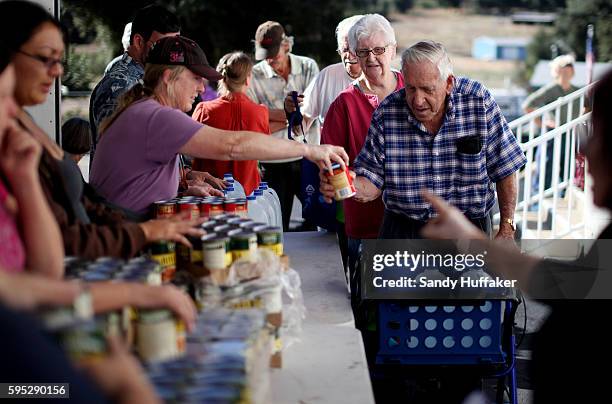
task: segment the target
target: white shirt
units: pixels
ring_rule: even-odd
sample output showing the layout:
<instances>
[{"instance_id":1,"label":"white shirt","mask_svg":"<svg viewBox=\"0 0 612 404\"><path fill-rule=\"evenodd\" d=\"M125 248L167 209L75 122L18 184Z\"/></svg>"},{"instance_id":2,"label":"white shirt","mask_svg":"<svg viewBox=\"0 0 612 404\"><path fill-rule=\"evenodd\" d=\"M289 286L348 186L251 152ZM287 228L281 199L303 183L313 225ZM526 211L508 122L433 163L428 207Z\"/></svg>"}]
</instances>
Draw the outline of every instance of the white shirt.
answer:
<instances>
[{"instance_id":1,"label":"white shirt","mask_svg":"<svg viewBox=\"0 0 612 404\"><path fill-rule=\"evenodd\" d=\"M258 63L253 67L251 86L247 89L247 95L256 103L265 105L270 109L284 109L284 101L286 96L292 91L296 91L300 94L304 93L307 87L315 78L319 72L318 66L314 60L310 58L296 55L289 53L291 68L287 81L275 72L265 60ZM306 133L306 139L309 144L320 144L320 130L318 124L312 126ZM271 134L276 138L287 139L287 128ZM268 163L281 163L299 160L300 158L285 159L270 161L262 161ZM302 141L301 137L292 136L298 141Z\"/></svg>"},{"instance_id":2,"label":"white shirt","mask_svg":"<svg viewBox=\"0 0 612 404\"><path fill-rule=\"evenodd\" d=\"M314 119L318 118L322 124L331 104L336 98L340 92L347 88L353 81L346 71L344 64L341 62L326 67L320 72L316 78L307 88L304 93L304 99L301 111L304 115Z\"/></svg>"}]
</instances>

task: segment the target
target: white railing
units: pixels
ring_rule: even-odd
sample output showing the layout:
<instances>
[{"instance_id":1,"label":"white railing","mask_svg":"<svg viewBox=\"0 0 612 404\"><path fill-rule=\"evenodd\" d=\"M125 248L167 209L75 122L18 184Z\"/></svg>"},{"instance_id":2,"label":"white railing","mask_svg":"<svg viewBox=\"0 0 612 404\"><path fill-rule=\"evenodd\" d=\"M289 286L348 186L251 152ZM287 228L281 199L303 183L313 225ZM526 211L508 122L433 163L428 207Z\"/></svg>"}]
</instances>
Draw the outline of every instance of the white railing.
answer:
<instances>
[{"instance_id":1,"label":"white railing","mask_svg":"<svg viewBox=\"0 0 612 404\"><path fill-rule=\"evenodd\" d=\"M590 113L584 113L585 99L592 85L578 90L551 103L527 114L509 123L510 129L514 132L527 159L527 163L519 174L519 196L514 220L521 225L522 238L580 238L585 232L585 201L584 193L573 185L576 167L576 127L590 119ZM578 116L574 118L576 106L579 110ZM565 114L560 113L563 107L567 108ZM590 186L585 182L585 188Z\"/></svg>"}]
</instances>

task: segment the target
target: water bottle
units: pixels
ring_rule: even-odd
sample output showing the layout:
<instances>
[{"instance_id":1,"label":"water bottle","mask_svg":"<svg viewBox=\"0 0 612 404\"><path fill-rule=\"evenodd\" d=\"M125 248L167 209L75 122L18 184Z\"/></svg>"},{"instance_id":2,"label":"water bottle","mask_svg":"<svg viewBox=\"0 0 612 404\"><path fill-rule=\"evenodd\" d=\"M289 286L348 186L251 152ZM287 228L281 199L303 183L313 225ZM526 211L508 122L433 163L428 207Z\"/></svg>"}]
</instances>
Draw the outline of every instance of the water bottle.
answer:
<instances>
[{"instance_id":1,"label":"water bottle","mask_svg":"<svg viewBox=\"0 0 612 404\"><path fill-rule=\"evenodd\" d=\"M268 216L265 210L261 204L261 199L257 198L253 193L247 197L247 216L256 222L269 223L270 218Z\"/></svg>"},{"instance_id":2,"label":"water bottle","mask_svg":"<svg viewBox=\"0 0 612 404\"><path fill-rule=\"evenodd\" d=\"M256 197L258 202L263 208L266 212L269 219L266 223L270 226L275 226L276 220L276 213L274 207L264 196L264 191L258 189L254 191Z\"/></svg>"},{"instance_id":3,"label":"water bottle","mask_svg":"<svg viewBox=\"0 0 612 404\"><path fill-rule=\"evenodd\" d=\"M274 189L268 186L267 182L260 182L259 190L260 189L264 191L264 195L273 207L275 212L275 216L276 220L274 226L283 228L282 219L282 212L279 198Z\"/></svg>"},{"instance_id":4,"label":"water bottle","mask_svg":"<svg viewBox=\"0 0 612 404\"><path fill-rule=\"evenodd\" d=\"M224 196L227 198L236 198L236 192L233 186L234 185L230 185L225 188L223 192L224 192Z\"/></svg>"},{"instance_id":5,"label":"water bottle","mask_svg":"<svg viewBox=\"0 0 612 404\"><path fill-rule=\"evenodd\" d=\"M245 198L246 196L244 189L240 182L233 178L233 174L231 173L225 173L224 176L223 180L227 182L233 187L235 191L236 198Z\"/></svg>"}]
</instances>

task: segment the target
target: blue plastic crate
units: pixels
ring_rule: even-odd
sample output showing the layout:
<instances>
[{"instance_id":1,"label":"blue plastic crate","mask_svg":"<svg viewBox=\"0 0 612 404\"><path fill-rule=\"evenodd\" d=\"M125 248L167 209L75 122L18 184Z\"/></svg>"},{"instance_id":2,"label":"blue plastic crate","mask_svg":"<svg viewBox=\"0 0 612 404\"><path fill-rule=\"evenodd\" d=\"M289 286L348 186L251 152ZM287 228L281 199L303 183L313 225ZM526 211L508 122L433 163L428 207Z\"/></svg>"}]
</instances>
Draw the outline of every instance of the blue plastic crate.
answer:
<instances>
[{"instance_id":1,"label":"blue plastic crate","mask_svg":"<svg viewBox=\"0 0 612 404\"><path fill-rule=\"evenodd\" d=\"M507 360L502 344L502 319L503 301L495 300L478 301L473 305L466 304L456 305L449 301L435 305L431 302L416 301L397 303L382 303L378 304L379 347L377 363L388 363L434 365L472 365L503 364Z\"/></svg>"}]
</instances>

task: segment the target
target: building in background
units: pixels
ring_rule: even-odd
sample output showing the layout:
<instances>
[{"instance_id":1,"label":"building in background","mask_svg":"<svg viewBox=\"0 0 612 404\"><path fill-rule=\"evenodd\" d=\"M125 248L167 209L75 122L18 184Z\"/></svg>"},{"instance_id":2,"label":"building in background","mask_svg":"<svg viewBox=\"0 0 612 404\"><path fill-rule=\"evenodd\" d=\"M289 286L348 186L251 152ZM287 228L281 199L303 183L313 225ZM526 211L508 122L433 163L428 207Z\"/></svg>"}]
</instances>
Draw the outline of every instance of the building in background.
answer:
<instances>
[{"instance_id":1,"label":"building in background","mask_svg":"<svg viewBox=\"0 0 612 404\"><path fill-rule=\"evenodd\" d=\"M472 50L472 55L475 59L484 60L525 60L527 55L527 46L530 40L529 38L512 37L502 38L483 36L476 38L473 43Z\"/></svg>"}]
</instances>

